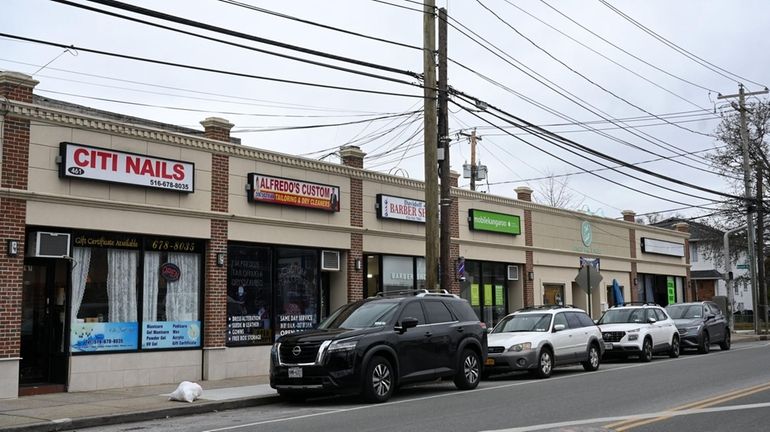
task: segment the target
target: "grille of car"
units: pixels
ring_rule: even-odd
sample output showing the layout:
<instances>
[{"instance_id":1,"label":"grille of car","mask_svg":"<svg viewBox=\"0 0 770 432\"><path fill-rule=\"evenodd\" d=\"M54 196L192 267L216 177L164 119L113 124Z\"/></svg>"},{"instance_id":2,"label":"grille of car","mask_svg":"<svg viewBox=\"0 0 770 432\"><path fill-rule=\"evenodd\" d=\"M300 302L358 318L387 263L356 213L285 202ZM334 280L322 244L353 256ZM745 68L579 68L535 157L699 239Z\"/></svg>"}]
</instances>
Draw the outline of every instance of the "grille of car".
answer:
<instances>
[{"instance_id":1,"label":"grille of car","mask_svg":"<svg viewBox=\"0 0 770 432\"><path fill-rule=\"evenodd\" d=\"M603 332L603 340L607 342L618 342L625 336L625 332L623 331L613 331L609 332Z\"/></svg>"},{"instance_id":2,"label":"grille of car","mask_svg":"<svg viewBox=\"0 0 770 432\"><path fill-rule=\"evenodd\" d=\"M315 363L320 345L321 347L321 342L308 342L306 343L285 343L281 344L279 353L281 362L285 364Z\"/></svg>"},{"instance_id":3,"label":"grille of car","mask_svg":"<svg viewBox=\"0 0 770 432\"><path fill-rule=\"evenodd\" d=\"M500 353L504 352L504 347L500 346L492 346L488 347L488 353L493 354Z\"/></svg>"}]
</instances>

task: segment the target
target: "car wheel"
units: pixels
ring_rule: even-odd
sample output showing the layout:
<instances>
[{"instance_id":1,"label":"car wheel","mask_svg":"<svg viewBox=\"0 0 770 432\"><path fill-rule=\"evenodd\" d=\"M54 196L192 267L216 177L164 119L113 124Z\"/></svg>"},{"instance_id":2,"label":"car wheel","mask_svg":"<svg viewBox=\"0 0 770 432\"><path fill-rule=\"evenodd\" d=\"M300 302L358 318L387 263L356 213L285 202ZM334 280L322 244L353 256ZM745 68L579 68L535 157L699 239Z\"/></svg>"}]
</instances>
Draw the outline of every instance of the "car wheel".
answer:
<instances>
[{"instance_id":1,"label":"car wheel","mask_svg":"<svg viewBox=\"0 0 770 432\"><path fill-rule=\"evenodd\" d=\"M585 371L595 371L599 368L600 364L600 352L598 346L593 342L588 349L588 360L581 363Z\"/></svg>"},{"instance_id":2,"label":"car wheel","mask_svg":"<svg viewBox=\"0 0 770 432\"><path fill-rule=\"evenodd\" d=\"M702 354L705 354L709 352L711 343L710 338L708 332L704 331L702 339L701 344L698 348L698 352Z\"/></svg>"},{"instance_id":3,"label":"car wheel","mask_svg":"<svg viewBox=\"0 0 770 432\"><path fill-rule=\"evenodd\" d=\"M383 357L376 356L372 358L367 366L363 382L363 397L367 402L376 403L386 402L392 395L395 387L395 380L394 371L389 361Z\"/></svg>"},{"instance_id":4,"label":"car wheel","mask_svg":"<svg viewBox=\"0 0 770 432\"><path fill-rule=\"evenodd\" d=\"M720 344L720 349L724 351L730 349L731 347L731 334L729 329L725 329L725 334L724 339Z\"/></svg>"},{"instance_id":5,"label":"car wheel","mask_svg":"<svg viewBox=\"0 0 770 432\"><path fill-rule=\"evenodd\" d=\"M470 349L465 349L460 358L460 363L458 369L454 378L454 382L457 388L463 390L467 390L475 388L478 386L481 376L481 366L478 354Z\"/></svg>"},{"instance_id":6,"label":"car wheel","mask_svg":"<svg viewBox=\"0 0 770 432\"><path fill-rule=\"evenodd\" d=\"M650 338L646 338L643 343L642 350L640 357L641 362L650 362L653 357L653 350L652 343Z\"/></svg>"},{"instance_id":7,"label":"car wheel","mask_svg":"<svg viewBox=\"0 0 770 432\"><path fill-rule=\"evenodd\" d=\"M671 346L671 348L669 352L669 357L672 358L678 358L680 355L680 342L678 336L674 335L672 339Z\"/></svg>"},{"instance_id":8,"label":"car wheel","mask_svg":"<svg viewBox=\"0 0 770 432\"><path fill-rule=\"evenodd\" d=\"M550 377L552 372L553 366L553 358L551 352L547 348L543 348L538 357L538 361L536 369L532 370L533 375L538 378L546 378Z\"/></svg>"}]
</instances>

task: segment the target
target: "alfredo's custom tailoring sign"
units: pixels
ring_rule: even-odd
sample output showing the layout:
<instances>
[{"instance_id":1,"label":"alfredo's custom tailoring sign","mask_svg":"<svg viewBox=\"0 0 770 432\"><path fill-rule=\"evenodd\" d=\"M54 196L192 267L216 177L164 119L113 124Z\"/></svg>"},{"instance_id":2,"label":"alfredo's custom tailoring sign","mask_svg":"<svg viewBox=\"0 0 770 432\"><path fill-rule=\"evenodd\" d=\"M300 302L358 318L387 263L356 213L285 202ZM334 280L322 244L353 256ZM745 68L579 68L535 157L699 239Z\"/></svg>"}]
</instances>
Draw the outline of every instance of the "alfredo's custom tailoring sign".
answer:
<instances>
[{"instance_id":1,"label":"alfredo's custom tailoring sign","mask_svg":"<svg viewBox=\"0 0 770 432\"><path fill-rule=\"evenodd\" d=\"M194 164L187 162L149 156L66 142L61 142L60 147L60 164L59 177L64 178L76 178L126 184L183 192L194 192Z\"/></svg>"},{"instance_id":2,"label":"alfredo's custom tailoring sign","mask_svg":"<svg viewBox=\"0 0 770 432\"><path fill-rule=\"evenodd\" d=\"M258 202L294 206L336 212L340 211L340 188L336 186L307 182L299 180L263 175L255 173L248 173L248 201L253 202Z\"/></svg>"}]
</instances>

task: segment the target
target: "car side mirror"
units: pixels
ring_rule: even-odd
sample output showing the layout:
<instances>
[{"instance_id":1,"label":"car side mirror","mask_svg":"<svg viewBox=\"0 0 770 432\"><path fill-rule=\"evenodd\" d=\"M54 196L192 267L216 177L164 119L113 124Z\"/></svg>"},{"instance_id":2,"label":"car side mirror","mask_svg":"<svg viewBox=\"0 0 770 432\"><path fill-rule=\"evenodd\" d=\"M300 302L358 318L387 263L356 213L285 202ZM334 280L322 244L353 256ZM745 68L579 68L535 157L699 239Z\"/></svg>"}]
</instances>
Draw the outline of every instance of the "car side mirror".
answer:
<instances>
[{"instance_id":1,"label":"car side mirror","mask_svg":"<svg viewBox=\"0 0 770 432\"><path fill-rule=\"evenodd\" d=\"M707 316L707 320L710 320L715 319L716 315L714 314L708 314Z\"/></svg>"},{"instance_id":2,"label":"car side mirror","mask_svg":"<svg viewBox=\"0 0 770 432\"><path fill-rule=\"evenodd\" d=\"M567 327L563 324L555 324L553 330L555 332L561 331L565 329Z\"/></svg>"},{"instance_id":3,"label":"car side mirror","mask_svg":"<svg viewBox=\"0 0 770 432\"><path fill-rule=\"evenodd\" d=\"M418 324L418 320L415 318L411 317L407 317L403 319L402 318L401 325L402 332L406 331L407 329L416 327Z\"/></svg>"},{"instance_id":4,"label":"car side mirror","mask_svg":"<svg viewBox=\"0 0 770 432\"><path fill-rule=\"evenodd\" d=\"M657 319L652 317L648 319L648 323L651 324L655 324L657 321Z\"/></svg>"}]
</instances>

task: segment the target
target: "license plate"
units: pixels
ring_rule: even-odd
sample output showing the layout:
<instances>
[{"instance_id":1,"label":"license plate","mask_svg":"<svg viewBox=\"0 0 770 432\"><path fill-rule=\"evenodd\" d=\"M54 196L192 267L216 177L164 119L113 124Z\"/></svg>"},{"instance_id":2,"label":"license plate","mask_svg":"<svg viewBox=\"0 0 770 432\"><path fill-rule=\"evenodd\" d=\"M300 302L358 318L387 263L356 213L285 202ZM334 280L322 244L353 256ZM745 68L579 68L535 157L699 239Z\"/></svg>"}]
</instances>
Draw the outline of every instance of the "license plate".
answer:
<instances>
[{"instance_id":1,"label":"license plate","mask_svg":"<svg viewBox=\"0 0 770 432\"><path fill-rule=\"evenodd\" d=\"M301 367L290 367L288 370L288 377L291 378L302 378L303 376L303 371Z\"/></svg>"},{"instance_id":2,"label":"license plate","mask_svg":"<svg viewBox=\"0 0 770 432\"><path fill-rule=\"evenodd\" d=\"M487 358L485 362L485 365L490 366L494 366L495 364L495 360L492 358Z\"/></svg>"},{"instance_id":3,"label":"license plate","mask_svg":"<svg viewBox=\"0 0 770 432\"><path fill-rule=\"evenodd\" d=\"M605 342L604 345L606 350L611 350L613 349L613 345L614 344L610 343Z\"/></svg>"}]
</instances>

